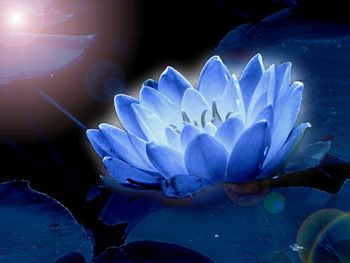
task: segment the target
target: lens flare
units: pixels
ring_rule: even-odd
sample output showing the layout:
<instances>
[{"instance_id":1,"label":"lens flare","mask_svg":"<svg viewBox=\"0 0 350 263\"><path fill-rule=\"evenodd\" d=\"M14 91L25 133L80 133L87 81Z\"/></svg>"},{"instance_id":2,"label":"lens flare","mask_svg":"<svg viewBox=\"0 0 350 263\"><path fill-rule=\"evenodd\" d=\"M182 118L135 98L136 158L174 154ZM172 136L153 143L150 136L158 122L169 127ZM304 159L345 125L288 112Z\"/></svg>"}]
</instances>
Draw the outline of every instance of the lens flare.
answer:
<instances>
[{"instance_id":1,"label":"lens flare","mask_svg":"<svg viewBox=\"0 0 350 263\"><path fill-rule=\"evenodd\" d=\"M285 204L285 198L279 193L275 192L271 192L265 197L264 202L264 206L267 211L272 214L276 214L281 212L284 210Z\"/></svg>"},{"instance_id":2,"label":"lens flare","mask_svg":"<svg viewBox=\"0 0 350 263\"><path fill-rule=\"evenodd\" d=\"M33 0L33 4L37 7L38 11L34 13L28 6L25 2L21 3L4 2L0 2L0 43L11 47L15 47L27 45L38 37L42 30L44 25L44 17L45 13L39 0Z\"/></svg>"},{"instance_id":3,"label":"lens flare","mask_svg":"<svg viewBox=\"0 0 350 263\"><path fill-rule=\"evenodd\" d=\"M303 247L305 249L297 251L302 261L307 263L326 262L350 262L350 215L343 211L335 209L325 209L316 212L307 218L303 223L299 230L297 237L297 244Z\"/></svg>"},{"instance_id":4,"label":"lens flare","mask_svg":"<svg viewBox=\"0 0 350 263\"><path fill-rule=\"evenodd\" d=\"M17 28L22 26L25 25L25 16L23 12L19 11L10 11L7 18L8 25L11 27Z\"/></svg>"}]
</instances>

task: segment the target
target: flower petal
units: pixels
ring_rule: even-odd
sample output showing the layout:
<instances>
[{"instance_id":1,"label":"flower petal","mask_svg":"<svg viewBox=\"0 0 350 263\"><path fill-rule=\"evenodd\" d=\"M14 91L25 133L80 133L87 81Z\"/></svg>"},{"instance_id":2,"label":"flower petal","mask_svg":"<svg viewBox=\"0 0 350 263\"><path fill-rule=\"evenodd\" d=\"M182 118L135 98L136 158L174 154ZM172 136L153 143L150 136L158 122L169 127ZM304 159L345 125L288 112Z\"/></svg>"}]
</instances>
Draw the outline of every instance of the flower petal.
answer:
<instances>
[{"instance_id":1,"label":"flower petal","mask_svg":"<svg viewBox=\"0 0 350 263\"><path fill-rule=\"evenodd\" d=\"M258 179L262 179L273 176L274 174L284 167L290 158L298 148L301 142L306 129L310 128L312 126L308 123L303 123L293 130L287 141L283 146L277 153L274 158L269 161L264 163L265 169L264 167L262 171L257 178Z\"/></svg>"},{"instance_id":2,"label":"flower petal","mask_svg":"<svg viewBox=\"0 0 350 263\"><path fill-rule=\"evenodd\" d=\"M219 127L215 135L215 137L218 141L224 145L226 149L229 153L232 151L233 147L237 141L244 129L244 123L238 118L229 118L229 119L222 123Z\"/></svg>"},{"instance_id":3,"label":"flower petal","mask_svg":"<svg viewBox=\"0 0 350 263\"><path fill-rule=\"evenodd\" d=\"M222 118L225 118L230 112L233 113L237 113L239 117L243 120L244 120L245 116L245 111L243 99L240 88L239 83L235 75L232 75L229 81L226 86L223 94L222 97L217 100L217 105L219 113Z\"/></svg>"},{"instance_id":4,"label":"flower petal","mask_svg":"<svg viewBox=\"0 0 350 263\"><path fill-rule=\"evenodd\" d=\"M187 88L191 87L191 85L181 74L171 67L167 67L160 77L158 85L158 90L167 97L174 103L177 105L181 104L182 97L184 93Z\"/></svg>"},{"instance_id":5,"label":"flower petal","mask_svg":"<svg viewBox=\"0 0 350 263\"><path fill-rule=\"evenodd\" d=\"M185 92L183 96L181 106L182 110L186 112L186 113L190 119L191 123L192 122L196 121L199 125L201 122L202 113L207 110L211 110L209 105L205 99L197 90L193 88L188 88Z\"/></svg>"},{"instance_id":6,"label":"flower petal","mask_svg":"<svg viewBox=\"0 0 350 263\"><path fill-rule=\"evenodd\" d=\"M138 147L136 152L136 147L133 146L129 139L129 137L126 132L112 125L103 123L99 125L101 132L104 136L108 142L109 148L112 153L107 155L111 157L116 157L123 160L131 165L141 169L148 170L155 170L151 165L148 160L147 155L141 154L142 148L140 144L136 145L140 147Z\"/></svg>"},{"instance_id":7,"label":"flower petal","mask_svg":"<svg viewBox=\"0 0 350 263\"><path fill-rule=\"evenodd\" d=\"M199 77L198 84L198 90L205 98L208 103L211 104L214 98L219 99L217 98L221 97L225 89L226 85L230 78L230 74L226 67L218 56L213 56L208 60L203 69Z\"/></svg>"},{"instance_id":8,"label":"flower petal","mask_svg":"<svg viewBox=\"0 0 350 263\"><path fill-rule=\"evenodd\" d=\"M210 135L214 137L215 134L217 130L217 128L213 123L209 122L207 123L206 124L203 130L204 130L205 133Z\"/></svg>"},{"instance_id":9,"label":"flower petal","mask_svg":"<svg viewBox=\"0 0 350 263\"><path fill-rule=\"evenodd\" d=\"M270 149L265 162L269 162L275 155L283 145L290 134L295 123L299 112L302 98L303 87L302 85L298 85L292 90L291 94L285 94L289 97L284 101L284 105L280 108L275 109L275 113L279 114L277 117L277 121L275 120L274 126L272 132L272 136L273 140L272 140Z\"/></svg>"},{"instance_id":10,"label":"flower petal","mask_svg":"<svg viewBox=\"0 0 350 263\"><path fill-rule=\"evenodd\" d=\"M114 155L115 153L113 149L111 149L111 148L108 141L104 136L101 131L100 131L96 129L88 129L86 132L86 134L88 138L94 149L101 159L107 155Z\"/></svg>"},{"instance_id":11,"label":"flower petal","mask_svg":"<svg viewBox=\"0 0 350 263\"><path fill-rule=\"evenodd\" d=\"M152 171L156 171L156 170L153 166L148 158L146 151L146 146L148 142L142 139L131 133L127 133L128 139L131 145L138 156L144 161L145 165L141 167L138 167L144 170ZM130 161L131 160L127 161L130 162Z\"/></svg>"},{"instance_id":12,"label":"flower petal","mask_svg":"<svg viewBox=\"0 0 350 263\"><path fill-rule=\"evenodd\" d=\"M245 131L238 140L231 153L228 164L227 169L226 177L225 182L248 182L252 180L257 176L262 165L264 160L265 154L267 149L270 145L271 139L271 135L270 130L268 126L267 121L261 121L254 124Z\"/></svg>"},{"instance_id":13,"label":"flower petal","mask_svg":"<svg viewBox=\"0 0 350 263\"><path fill-rule=\"evenodd\" d=\"M275 117L274 124L280 119L280 115L282 114L283 110L288 102L292 100L293 96L292 95L295 89L303 89L304 85L303 83L299 81L295 81L292 85L288 86L287 90L286 91L283 96L279 98L274 106L274 113Z\"/></svg>"},{"instance_id":14,"label":"flower petal","mask_svg":"<svg viewBox=\"0 0 350 263\"><path fill-rule=\"evenodd\" d=\"M178 174L168 179L170 180L163 180L162 185L162 189L163 193L169 197L184 197L189 196L198 192L209 185L209 182L202 178L197 177L192 175L182 174Z\"/></svg>"},{"instance_id":15,"label":"flower petal","mask_svg":"<svg viewBox=\"0 0 350 263\"><path fill-rule=\"evenodd\" d=\"M277 66L276 71L276 84L275 95L274 104L277 100L277 99L283 96L287 90L291 82L291 71L292 63L288 62L287 62Z\"/></svg>"},{"instance_id":16,"label":"flower petal","mask_svg":"<svg viewBox=\"0 0 350 263\"><path fill-rule=\"evenodd\" d=\"M259 81L253 93L250 103L248 112L251 113L253 110L257 102L261 97L264 93L267 93L267 103L272 105L273 101L275 88L276 84L275 75L275 66L271 65L264 73L260 80Z\"/></svg>"},{"instance_id":17,"label":"flower petal","mask_svg":"<svg viewBox=\"0 0 350 263\"><path fill-rule=\"evenodd\" d=\"M118 183L123 184L129 185L130 184L138 186L150 186L154 187L158 186L159 188L161 181L160 175L154 174L149 174L131 166L127 163L117 158L105 157L103 160L104 165L110 174Z\"/></svg>"},{"instance_id":18,"label":"flower petal","mask_svg":"<svg viewBox=\"0 0 350 263\"><path fill-rule=\"evenodd\" d=\"M152 79L150 79L146 80L143 84L142 87L148 87L152 88L156 90L158 90L158 81L156 81Z\"/></svg>"},{"instance_id":19,"label":"flower petal","mask_svg":"<svg viewBox=\"0 0 350 263\"><path fill-rule=\"evenodd\" d=\"M157 114L162 121L167 125L172 124L176 126L176 127L180 127L182 123L180 108L173 103L166 97L161 93L153 88L147 87L142 87L140 94L140 101L141 105L145 107L151 111Z\"/></svg>"},{"instance_id":20,"label":"flower petal","mask_svg":"<svg viewBox=\"0 0 350 263\"><path fill-rule=\"evenodd\" d=\"M183 150L186 148L187 148L188 143L193 139L199 134L201 133L201 130L198 128L190 124L186 124L183 129L181 133L180 140L180 142L182 150Z\"/></svg>"},{"instance_id":21,"label":"flower petal","mask_svg":"<svg viewBox=\"0 0 350 263\"><path fill-rule=\"evenodd\" d=\"M166 144L165 129L166 126L155 113L149 110L141 105L137 104L133 104L132 107L134 109L136 118L144 134L145 134L149 141L155 141L157 142Z\"/></svg>"},{"instance_id":22,"label":"flower petal","mask_svg":"<svg viewBox=\"0 0 350 263\"><path fill-rule=\"evenodd\" d=\"M244 101L245 109L248 110L251 98L252 98L253 93L265 71L261 55L257 54L249 61L245 68L239 81L240 86Z\"/></svg>"},{"instance_id":23,"label":"flower petal","mask_svg":"<svg viewBox=\"0 0 350 263\"><path fill-rule=\"evenodd\" d=\"M261 96L256 102L254 105L251 104L252 107L250 107L251 111L249 112L248 113L247 122L249 125L253 123L258 114L267 106L268 100L268 93L266 92L261 95Z\"/></svg>"},{"instance_id":24,"label":"flower petal","mask_svg":"<svg viewBox=\"0 0 350 263\"><path fill-rule=\"evenodd\" d=\"M180 134L174 130L174 129L170 127L166 127L165 129L165 133L168 144L170 147L178 151L182 150L181 149L180 144Z\"/></svg>"},{"instance_id":25,"label":"flower petal","mask_svg":"<svg viewBox=\"0 0 350 263\"><path fill-rule=\"evenodd\" d=\"M132 105L137 104L139 104L139 101L132 97L125 95L119 95L115 96L115 108L119 119L122 125L126 131L131 132L139 137L143 139L146 139L146 137L139 125L133 109L132 110Z\"/></svg>"},{"instance_id":26,"label":"flower petal","mask_svg":"<svg viewBox=\"0 0 350 263\"><path fill-rule=\"evenodd\" d=\"M223 145L222 145L213 137L207 134L203 133L194 138L189 144L185 152L184 158L187 171L190 175L205 179L212 183L223 181L225 176L225 172L227 160L227 153Z\"/></svg>"},{"instance_id":27,"label":"flower petal","mask_svg":"<svg viewBox=\"0 0 350 263\"><path fill-rule=\"evenodd\" d=\"M274 119L274 115L273 106L272 105L268 105L262 109L257 115L254 121L254 123L265 119L267 121L271 131L272 127L273 128Z\"/></svg>"},{"instance_id":28,"label":"flower petal","mask_svg":"<svg viewBox=\"0 0 350 263\"><path fill-rule=\"evenodd\" d=\"M147 144L146 151L149 159L155 168L161 173L163 177L167 179L176 174L182 174L187 172L185 168L182 154L174 150L169 147L152 142Z\"/></svg>"}]
</instances>

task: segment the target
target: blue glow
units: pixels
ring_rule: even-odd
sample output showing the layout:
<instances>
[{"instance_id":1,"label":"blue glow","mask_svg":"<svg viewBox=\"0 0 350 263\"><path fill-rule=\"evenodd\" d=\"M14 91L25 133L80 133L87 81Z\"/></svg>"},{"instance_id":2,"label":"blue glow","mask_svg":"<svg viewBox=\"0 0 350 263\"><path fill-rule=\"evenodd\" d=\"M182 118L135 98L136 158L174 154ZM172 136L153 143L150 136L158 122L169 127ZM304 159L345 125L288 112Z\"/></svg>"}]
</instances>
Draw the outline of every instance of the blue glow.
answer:
<instances>
[{"instance_id":1,"label":"blue glow","mask_svg":"<svg viewBox=\"0 0 350 263\"><path fill-rule=\"evenodd\" d=\"M157 187L170 197L182 197L191 195L217 182L240 183L248 183L257 179L270 178L283 168L299 145L305 132L311 125L305 122L293 129L300 109L303 89L303 83L296 81L290 85L291 63L285 63L277 67L273 65L265 70L261 55L257 54L248 63L239 80L231 74L218 56L211 57L205 65L199 77L196 89L181 74L171 67L167 67L160 77L157 85L148 86L150 81L145 82L140 92L139 101L127 95L116 95L115 100L115 107L120 121L126 131L107 124L101 124L98 129L88 130L87 136L109 172L119 183L131 187ZM97 77L105 74L97 70Z\"/></svg>"}]
</instances>

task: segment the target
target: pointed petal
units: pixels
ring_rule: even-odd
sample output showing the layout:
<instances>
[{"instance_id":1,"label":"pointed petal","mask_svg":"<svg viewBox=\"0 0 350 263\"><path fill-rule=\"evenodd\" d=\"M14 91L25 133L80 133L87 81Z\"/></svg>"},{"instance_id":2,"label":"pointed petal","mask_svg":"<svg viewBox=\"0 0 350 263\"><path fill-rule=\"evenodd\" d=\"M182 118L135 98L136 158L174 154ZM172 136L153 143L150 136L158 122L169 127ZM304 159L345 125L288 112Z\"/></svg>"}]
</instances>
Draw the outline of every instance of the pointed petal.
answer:
<instances>
[{"instance_id":1,"label":"pointed petal","mask_svg":"<svg viewBox=\"0 0 350 263\"><path fill-rule=\"evenodd\" d=\"M188 143L198 135L201 133L201 130L198 128L190 124L186 124L183 129L181 133L180 140L180 142L182 150L183 150L186 148L187 148Z\"/></svg>"},{"instance_id":2,"label":"pointed petal","mask_svg":"<svg viewBox=\"0 0 350 263\"><path fill-rule=\"evenodd\" d=\"M218 56L212 56L207 62L204 67L199 77L198 84L198 91L202 94L209 104L211 104L214 98L218 99L223 93L227 83L230 78L230 74L226 67Z\"/></svg>"},{"instance_id":3,"label":"pointed petal","mask_svg":"<svg viewBox=\"0 0 350 263\"><path fill-rule=\"evenodd\" d=\"M147 159L147 156L139 154L137 152L131 143L126 132L114 126L109 124L104 123L99 125L100 130L108 142L109 148L112 153L107 155L111 157L116 157L123 160L131 165L141 169L148 170L154 170ZM139 152L143 148L138 148Z\"/></svg>"},{"instance_id":4,"label":"pointed petal","mask_svg":"<svg viewBox=\"0 0 350 263\"><path fill-rule=\"evenodd\" d=\"M268 104L269 104L273 105L274 101L276 86L276 69L275 65L271 65L265 73L264 76L265 74L269 75L268 79L269 79L266 83L266 88L268 95Z\"/></svg>"},{"instance_id":5,"label":"pointed petal","mask_svg":"<svg viewBox=\"0 0 350 263\"><path fill-rule=\"evenodd\" d=\"M275 104L278 98L283 96L287 90L291 82L291 71L292 63L288 62L287 62L277 66L276 71L276 82L275 97L274 102Z\"/></svg>"},{"instance_id":6,"label":"pointed petal","mask_svg":"<svg viewBox=\"0 0 350 263\"><path fill-rule=\"evenodd\" d=\"M290 158L298 148L303 138L303 137L306 130L312 126L308 123L303 123L293 130L287 141L283 146L277 153L274 158L269 161L264 163L265 169L264 167L262 171L256 179L262 179L267 178L273 176L277 172L284 167Z\"/></svg>"},{"instance_id":7,"label":"pointed petal","mask_svg":"<svg viewBox=\"0 0 350 263\"><path fill-rule=\"evenodd\" d=\"M225 182L248 182L254 179L258 174L263 163L266 151L269 146L270 146L271 138L270 130L266 121L261 121L254 124L245 131L238 140L231 153L228 164L227 169L226 178Z\"/></svg>"},{"instance_id":8,"label":"pointed petal","mask_svg":"<svg viewBox=\"0 0 350 263\"><path fill-rule=\"evenodd\" d=\"M140 101L141 105L145 107L151 111L157 114L162 121L167 125L172 124L178 127L181 125L182 121L181 115L180 108L173 103L166 97L161 93L153 88L147 87L143 87L140 92Z\"/></svg>"},{"instance_id":9,"label":"pointed petal","mask_svg":"<svg viewBox=\"0 0 350 263\"><path fill-rule=\"evenodd\" d=\"M119 119L125 130L134 134L143 139L147 139L140 127L136 118L135 113L132 108L133 103L134 104L139 104L138 100L129 96L125 95L117 95L115 98L115 108Z\"/></svg>"},{"instance_id":10,"label":"pointed petal","mask_svg":"<svg viewBox=\"0 0 350 263\"><path fill-rule=\"evenodd\" d=\"M137 104L133 104L132 107L134 109L136 118L144 134L145 134L149 141L155 141L161 143L165 143L166 145L165 129L166 125L162 122L156 114L141 105Z\"/></svg>"},{"instance_id":11,"label":"pointed petal","mask_svg":"<svg viewBox=\"0 0 350 263\"><path fill-rule=\"evenodd\" d=\"M279 116L280 116L284 108L288 101L290 101L292 97L292 95L295 89L304 87L304 85L303 83L299 81L295 81L289 86L283 96L279 98L274 106L274 110L275 120L274 119L275 125L278 120L279 120Z\"/></svg>"},{"instance_id":12,"label":"pointed petal","mask_svg":"<svg viewBox=\"0 0 350 263\"><path fill-rule=\"evenodd\" d=\"M217 105L219 113L222 118L225 118L229 112L236 113L240 116L241 120L245 118L245 111L243 99L240 88L239 83L235 75L232 75L229 81L226 86L223 94L222 97L217 100Z\"/></svg>"},{"instance_id":13,"label":"pointed petal","mask_svg":"<svg viewBox=\"0 0 350 263\"><path fill-rule=\"evenodd\" d=\"M240 86L244 101L244 103L246 110L248 109L252 95L260 80L260 79L263 75L264 71L264 67L261 55L257 54L250 60L245 68L239 81Z\"/></svg>"},{"instance_id":14,"label":"pointed petal","mask_svg":"<svg viewBox=\"0 0 350 263\"><path fill-rule=\"evenodd\" d=\"M156 81L152 79L149 79L145 81L142 86L144 87L148 87L152 88L156 90L158 90L158 81Z\"/></svg>"},{"instance_id":15,"label":"pointed petal","mask_svg":"<svg viewBox=\"0 0 350 263\"><path fill-rule=\"evenodd\" d=\"M265 119L267 121L270 128L270 130L272 130L274 121L274 113L272 105L268 105L262 109L257 115L254 121L254 123Z\"/></svg>"},{"instance_id":16,"label":"pointed petal","mask_svg":"<svg viewBox=\"0 0 350 263\"><path fill-rule=\"evenodd\" d=\"M166 146L155 144L157 143L148 143L146 149L148 157L151 162L156 169L161 173L163 177L167 179L176 174L182 174L187 172L185 168L182 154Z\"/></svg>"},{"instance_id":17,"label":"pointed petal","mask_svg":"<svg viewBox=\"0 0 350 263\"><path fill-rule=\"evenodd\" d=\"M105 157L103 160L104 165L110 174L118 183L126 185L133 184L139 186L160 186L161 180L161 176L154 174L149 174L142 171L133 167L119 159L110 157Z\"/></svg>"},{"instance_id":18,"label":"pointed petal","mask_svg":"<svg viewBox=\"0 0 350 263\"><path fill-rule=\"evenodd\" d=\"M275 80L275 66L271 65L264 73L258 83L253 93L250 103L248 112L252 112L254 107L256 103L261 97L264 93L267 93L267 103L271 104L273 101L275 85L276 81Z\"/></svg>"},{"instance_id":19,"label":"pointed petal","mask_svg":"<svg viewBox=\"0 0 350 263\"><path fill-rule=\"evenodd\" d=\"M205 179L212 183L223 181L225 176L225 172L227 160L227 153L223 145L220 144L216 139L211 136L207 134L200 134L190 142L185 152L184 158L187 171L190 175Z\"/></svg>"},{"instance_id":20,"label":"pointed petal","mask_svg":"<svg viewBox=\"0 0 350 263\"><path fill-rule=\"evenodd\" d=\"M271 143L271 147L267 156L267 162L271 160L282 146L290 134L295 124L300 108L302 98L303 86L297 86L292 92L284 102L283 106L277 113L279 114L278 119L275 123L272 132L272 137L273 139ZM276 113L277 108L274 112Z\"/></svg>"},{"instance_id":21,"label":"pointed petal","mask_svg":"<svg viewBox=\"0 0 350 263\"><path fill-rule=\"evenodd\" d=\"M268 100L268 96L267 92L266 92L261 95L261 96L256 102L253 106L252 103L250 108L251 110L252 111L248 112L247 121L248 124L252 124L254 121L256 117L259 113L262 110L267 106Z\"/></svg>"},{"instance_id":22,"label":"pointed petal","mask_svg":"<svg viewBox=\"0 0 350 263\"><path fill-rule=\"evenodd\" d=\"M99 156L101 158L105 157L107 155L113 155L115 154L113 149L111 149L108 141L104 136L101 131L100 131L96 129L88 129L86 133L87 136L91 144L96 152Z\"/></svg>"},{"instance_id":23,"label":"pointed petal","mask_svg":"<svg viewBox=\"0 0 350 263\"><path fill-rule=\"evenodd\" d=\"M130 143L135 152L144 162L144 166L140 167L141 169L151 171L156 171L156 170L151 163L148 158L146 151L146 146L148 142L142 139L131 133L127 133L127 136Z\"/></svg>"},{"instance_id":24,"label":"pointed petal","mask_svg":"<svg viewBox=\"0 0 350 263\"><path fill-rule=\"evenodd\" d=\"M186 113L189 117L191 122L196 121L199 123L201 122L201 118L202 114L205 110L210 110L210 107L203 96L195 89L194 88L190 88L185 91L185 92L183 96L181 106L182 110L186 112Z\"/></svg>"},{"instance_id":25,"label":"pointed petal","mask_svg":"<svg viewBox=\"0 0 350 263\"><path fill-rule=\"evenodd\" d=\"M229 118L229 119L222 123L219 127L215 135L215 137L218 141L224 145L226 149L229 153L232 151L233 147L237 141L244 129L244 123L238 118Z\"/></svg>"},{"instance_id":26,"label":"pointed petal","mask_svg":"<svg viewBox=\"0 0 350 263\"><path fill-rule=\"evenodd\" d=\"M171 67L167 67L167 68L162 74L159 81L158 86L158 90L172 101L174 104L179 105L181 104L182 97L184 93L187 88L191 87L191 85L181 74Z\"/></svg>"},{"instance_id":27,"label":"pointed petal","mask_svg":"<svg viewBox=\"0 0 350 263\"><path fill-rule=\"evenodd\" d=\"M182 197L189 196L198 192L203 189L209 185L209 182L202 178L197 177L192 175L182 174L178 174L168 179L170 180L163 180L162 185L162 189L163 193L169 197Z\"/></svg>"}]
</instances>

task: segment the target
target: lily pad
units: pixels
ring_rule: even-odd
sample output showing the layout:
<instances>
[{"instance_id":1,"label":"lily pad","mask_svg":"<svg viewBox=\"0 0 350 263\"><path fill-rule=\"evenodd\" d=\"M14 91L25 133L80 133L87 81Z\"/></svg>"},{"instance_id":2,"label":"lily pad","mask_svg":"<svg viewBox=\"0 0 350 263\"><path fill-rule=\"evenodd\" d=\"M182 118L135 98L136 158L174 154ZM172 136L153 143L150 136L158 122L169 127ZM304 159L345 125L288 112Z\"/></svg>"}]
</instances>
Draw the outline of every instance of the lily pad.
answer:
<instances>
[{"instance_id":1,"label":"lily pad","mask_svg":"<svg viewBox=\"0 0 350 263\"><path fill-rule=\"evenodd\" d=\"M53 262L62 255L72 252L81 253L87 261L92 260L93 248L93 243L89 235L84 229L73 217L67 209L55 200L44 194L34 191L29 187L27 182L21 181L14 181L0 184L0 231L1 235L0 244L0 263L15 262Z\"/></svg>"},{"instance_id":2,"label":"lily pad","mask_svg":"<svg viewBox=\"0 0 350 263\"><path fill-rule=\"evenodd\" d=\"M193 250L174 244L161 242L143 241L140 241L131 243L119 248L110 248L96 259L93 263L161 263L165 262L170 263L180 263L184 262L199 263L214 263L212 260L197 252Z\"/></svg>"},{"instance_id":3,"label":"lily pad","mask_svg":"<svg viewBox=\"0 0 350 263\"><path fill-rule=\"evenodd\" d=\"M99 216L100 220L105 224L110 226L115 225L123 224L127 223L127 226L125 230L126 235L140 220L153 212L165 207L164 200L160 194L154 193L152 191L148 192L139 191L131 189L125 189L113 180L108 177L103 177L102 184L103 182L104 187L109 187L113 189L113 194L109 198Z\"/></svg>"},{"instance_id":4,"label":"lily pad","mask_svg":"<svg viewBox=\"0 0 350 263\"><path fill-rule=\"evenodd\" d=\"M0 0L0 5L6 4L10 4L14 6L22 6L27 9L31 12L35 13L38 15L42 14L46 10L50 7L53 1L51 0Z\"/></svg>"},{"instance_id":5,"label":"lily pad","mask_svg":"<svg viewBox=\"0 0 350 263\"><path fill-rule=\"evenodd\" d=\"M338 194L333 196L329 193L306 187L293 187L272 189L265 196L261 203L253 206L244 206L235 204L228 198L199 207L188 209L181 207L172 207L155 212L144 219L130 232L126 242L141 240L165 241L175 243L198 251L218 262L301 262L299 255L301 250L305 253L309 253L312 248L299 244L297 238L303 226L310 216L328 209L333 202L332 206L346 211L350 210L350 205L345 200L349 195L350 181L346 181L342 189ZM339 262L331 260L338 257L335 251L340 250L346 255L347 241L350 237L350 233L340 238L335 238L332 244L333 252L328 252L323 262ZM320 224L316 234L318 235L324 231L324 225ZM342 225L331 228L332 233L338 233ZM323 249L315 252L318 256L323 255Z\"/></svg>"},{"instance_id":6,"label":"lily pad","mask_svg":"<svg viewBox=\"0 0 350 263\"><path fill-rule=\"evenodd\" d=\"M52 8L46 13L43 19L44 25L45 26L50 26L65 22L69 20L73 17L73 15L72 13L66 14L59 10L54 8Z\"/></svg>"},{"instance_id":7,"label":"lily pad","mask_svg":"<svg viewBox=\"0 0 350 263\"><path fill-rule=\"evenodd\" d=\"M75 62L79 62L87 47L94 39L95 35L76 36L42 34L36 36L34 40L26 45L18 46L2 46L0 50L0 58L2 62L0 66L0 83L8 83L17 80L27 79L44 75L49 75L68 67ZM8 35L6 42L14 42L22 43L30 40L34 36L31 34L26 34L14 34Z\"/></svg>"}]
</instances>

